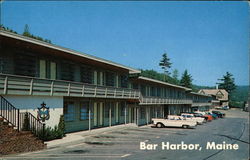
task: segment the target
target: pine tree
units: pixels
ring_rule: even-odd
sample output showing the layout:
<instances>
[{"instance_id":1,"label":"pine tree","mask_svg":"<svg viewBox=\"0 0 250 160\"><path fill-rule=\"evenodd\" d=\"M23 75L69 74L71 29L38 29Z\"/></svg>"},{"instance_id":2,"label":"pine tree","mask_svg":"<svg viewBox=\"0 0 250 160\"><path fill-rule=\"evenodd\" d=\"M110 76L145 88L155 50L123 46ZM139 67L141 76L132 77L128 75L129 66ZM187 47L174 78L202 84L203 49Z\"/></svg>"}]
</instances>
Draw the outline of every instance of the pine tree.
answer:
<instances>
[{"instance_id":1,"label":"pine tree","mask_svg":"<svg viewBox=\"0 0 250 160\"><path fill-rule=\"evenodd\" d=\"M219 84L219 88L221 89L225 89L228 93L229 99L231 98L231 94L236 88L236 84L235 86L233 75L231 73L227 72L226 71L226 75L223 76L223 78L217 80L220 80L221 82L217 84Z\"/></svg>"},{"instance_id":2,"label":"pine tree","mask_svg":"<svg viewBox=\"0 0 250 160\"><path fill-rule=\"evenodd\" d=\"M30 32L29 31L29 26L26 24L24 28L24 30L23 35L26 36L31 36Z\"/></svg>"},{"instance_id":3,"label":"pine tree","mask_svg":"<svg viewBox=\"0 0 250 160\"><path fill-rule=\"evenodd\" d=\"M174 69L172 74L173 82L173 83L178 85L179 83L179 78L178 80L179 74L179 73L177 69Z\"/></svg>"},{"instance_id":4,"label":"pine tree","mask_svg":"<svg viewBox=\"0 0 250 160\"><path fill-rule=\"evenodd\" d=\"M180 85L188 88L192 88L192 77L189 73L188 75L188 71L186 69L182 75L182 77L180 81Z\"/></svg>"},{"instance_id":5,"label":"pine tree","mask_svg":"<svg viewBox=\"0 0 250 160\"><path fill-rule=\"evenodd\" d=\"M161 67L164 71L165 75L164 79L166 82L167 79L167 75L168 77L170 73L169 73L168 69L171 68L171 64L173 63L171 63L169 58L168 57L166 51L162 56L162 60L160 61L159 66L161 66Z\"/></svg>"}]
</instances>

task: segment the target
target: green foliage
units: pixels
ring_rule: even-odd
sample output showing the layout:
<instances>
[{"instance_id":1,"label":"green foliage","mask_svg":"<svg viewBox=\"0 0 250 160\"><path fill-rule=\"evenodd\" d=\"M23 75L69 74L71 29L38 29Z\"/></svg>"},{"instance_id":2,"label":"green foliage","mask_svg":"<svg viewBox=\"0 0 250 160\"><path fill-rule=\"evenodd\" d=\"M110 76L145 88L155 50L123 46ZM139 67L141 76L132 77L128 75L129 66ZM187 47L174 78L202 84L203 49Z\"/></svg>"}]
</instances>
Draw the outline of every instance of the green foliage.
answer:
<instances>
[{"instance_id":1,"label":"green foliage","mask_svg":"<svg viewBox=\"0 0 250 160\"><path fill-rule=\"evenodd\" d=\"M46 39L42 39L44 38L38 36L34 36L34 35L30 33L29 28L30 27L26 24L24 28L24 31L22 35L28 37L42 41L52 44L51 40ZM10 32L17 34L19 34L17 32L12 30L12 29L7 28L9 27L4 27L1 23L0 27L1 29L2 30Z\"/></svg>"},{"instance_id":2,"label":"green foliage","mask_svg":"<svg viewBox=\"0 0 250 160\"><path fill-rule=\"evenodd\" d=\"M244 108L245 105L244 101L229 101L229 104L230 108Z\"/></svg>"},{"instance_id":3,"label":"green foliage","mask_svg":"<svg viewBox=\"0 0 250 160\"><path fill-rule=\"evenodd\" d=\"M192 88L192 77L190 74L189 75L187 70L185 70L180 81L180 85L188 88Z\"/></svg>"},{"instance_id":4,"label":"green foliage","mask_svg":"<svg viewBox=\"0 0 250 160\"><path fill-rule=\"evenodd\" d=\"M63 137L65 136L65 128L64 115L60 115L60 118L58 126L59 132L60 130Z\"/></svg>"},{"instance_id":5,"label":"green foliage","mask_svg":"<svg viewBox=\"0 0 250 160\"><path fill-rule=\"evenodd\" d=\"M30 125L28 113L27 111L24 116L24 120L22 128L23 131L29 131L30 129Z\"/></svg>"},{"instance_id":6,"label":"green foliage","mask_svg":"<svg viewBox=\"0 0 250 160\"><path fill-rule=\"evenodd\" d=\"M248 99L249 90L249 86L237 86L237 88L231 93L230 102L229 100L229 105L230 107L234 107L243 108L245 104L244 101L245 103Z\"/></svg>"},{"instance_id":7,"label":"green foliage","mask_svg":"<svg viewBox=\"0 0 250 160\"><path fill-rule=\"evenodd\" d=\"M0 28L0 29L6 31L11 32L17 34L17 32L12 30L13 29L11 29L7 27L4 27L1 23Z\"/></svg>"},{"instance_id":8,"label":"green foliage","mask_svg":"<svg viewBox=\"0 0 250 160\"><path fill-rule=\"evenodd\" d=\"M24 30L23 35L26 36L30 37L31 35L29 31L29 26L26 24L24 28Z\"/></svg>"},{"instance_id":9,"label":"green foliage","mask_svg":"<svg viewBox=\"0 0 250 160\"><path fill-rule=\"evenodd\" d=\"M172 64L170 61L170 60L167 55L167 53L164 53L162 56L162 60L160 61L159 66L161 66L161 68L165 71L163 72L167 75L169 75L169 73L168 69L171 68L171 64ZM166 78L165 76L164 78Z\"/></svg>"},{"instance_id":10,"label":"green foliage","mask_svg":"<svg viewBox=\"0 0 250 160\"><path fill-rule=\"evenodd\" d=\"M47 39L43 39L43 38L38 36L34 36L34 35L30 33L29 28L30 27L26 24L24 28L23 36L29 37L35 39L49 43L51 43L51 41Z\"/></svg>"},{"instance_id":11,"label":"green foliage","mask_svg":"<svg viewBox=\"0 0 250 160\"><path fill-rule=\"evenodd\" d=\"M53 128L52 128L48 126L43 130L40 130L39 134L39 138L45 141L48 141L56 139L60 139L64 137L65 135L65 127L64 118L62 114L60 117L59 124L57 125Z\"/></svg>"},{"instance_id":12,"label":"green foliage","mask_svg":"<svg viewBox=\"0 0 250 160\"><path fill-rule=\"evenodd\" d=\"M179 73L177 69L174 69L172 75L172 77L174 84L179 84L180 83L178 77L179 77Z\"/></svg>"},{"instance_id":13,"label":"green foliage","mask_svg":"<svg viewBox=\"0 0 250 160\"><path fill-rule=\"evenodd\" d=\"M176 83L176 81L171 77L162 73L158 73L157 71L153 70L141 70L141 74L139 75L146 77L158 80L165 82L167 82L173 84L178 85L178 83Z\"/></svg>"},{"instance_id":14,"label":"green foliage","mask_svg":"<svg viewBox=\"0 0 250 160\"><path fill-rule=\"evenodd\" d=\"M192 88L193 92L197 92L202 89L215 89L215 86L201 86L193 84L192 83Z\"/></svg>"},{"instance_id":15,"label":"green foliage","mask_svg":"<svg viewBox=\"0 0 250 160\"><path fill-rule=\"evenodd\" d=\"M233 75L231 73L227 72L226 71L226 75L224 75L222 79L218 79L222 82L218 83L219 84L219 88L222 89L224 89L228 92L229 96L229 100L230 100L232 92L236 89L236 84L235 86Z\"/></svg>"},{"instance_id":16,"label":"green foliage","mask_svg":"<svg viewBox=\"0 0 250 160\"><path fill-rule=\"evenodd\" d=\"M242 101L240 102L246 101L248 100L249 86L237 86L237 88L232 92L231 96L231 100L234 101Z\"/></svg>"}]
</instances>

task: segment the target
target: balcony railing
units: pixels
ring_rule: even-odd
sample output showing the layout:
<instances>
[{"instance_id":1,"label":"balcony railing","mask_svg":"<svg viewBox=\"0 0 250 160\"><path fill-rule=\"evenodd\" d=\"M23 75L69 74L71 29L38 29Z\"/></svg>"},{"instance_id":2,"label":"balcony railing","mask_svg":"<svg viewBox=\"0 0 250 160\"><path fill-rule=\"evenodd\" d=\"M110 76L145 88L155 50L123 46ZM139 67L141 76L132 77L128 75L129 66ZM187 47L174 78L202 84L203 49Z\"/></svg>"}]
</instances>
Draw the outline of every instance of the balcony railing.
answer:
<instances>
[{"instance_id":1,"label":"balcony railing","mask_svg":"<svg viewBox=\"0 0 250 160\"><path fill-rule=\"evenodd\" d=\"M148 97L140 97L140 104L142 105L149 104L147 105L154 104L192 104L192 100L186 99L180 99L164 98Z\"/></svg>"},{"instance_id":2,"label":"balcony railing","mask_svg":"<svg viewBox=\"0 0 250 160\"><path fill-rule=\"evenodd\" d=\"M129 99L139 99L141 93L137 90L132 89L120 88L101 86L94 85L77 82L66 81L60 80L55 80L43 79L31 77L12 75L4 74L0 74L0 94L17 95L35 95L58 96L64 96L87 97L106 98Z\"/></svg>"},{"instance_id":3,"label":"balcony railing","mask_svg":"<svg viewBox=\"0 0 250 160\"><path fill-rule=\"evenodd\" d=\"M193 102L192 105L192 107L196 107L207 106L211 106L212 103L210 102Z\"/></svg>"}]
</instances>

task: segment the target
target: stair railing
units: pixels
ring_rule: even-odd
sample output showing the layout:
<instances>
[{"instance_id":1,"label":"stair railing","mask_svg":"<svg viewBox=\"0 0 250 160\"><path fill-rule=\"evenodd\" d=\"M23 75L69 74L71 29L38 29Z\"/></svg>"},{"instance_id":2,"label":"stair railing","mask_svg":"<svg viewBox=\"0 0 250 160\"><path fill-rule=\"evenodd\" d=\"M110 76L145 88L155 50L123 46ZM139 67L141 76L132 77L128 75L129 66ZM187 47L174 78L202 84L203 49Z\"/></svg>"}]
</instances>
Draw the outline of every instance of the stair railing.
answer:
<instances>
[{"instance_id":1,"label":"stair railing","mask_svg":"<svg viewBox=\"0 0 250 160\"><path fill-rule=\"evenodd\" d=\"M0 116L5 119L8 123L15 127L17 127L18 132L20 129L20 113L19 109L16 108L10 103L2 96L0 94Z\"/></svg>"},{"instance_id":2,"label":"stair railing","mask_svg":"<svg viewBox=\"0 0 250 160\"><path fill-rule=\"evenodd\" d=\"M41 122L34 116L29 112L26 112L20 113L20 110L15 107L7 100L2 96L0 94L0 116L6 120L4 121L6 121L14 127L16 127L17 131L22 131L20 130L26 131L30 131L36 136L41 139L45 138L44 137L45 124Z\"/></svg>"}]
</instances>

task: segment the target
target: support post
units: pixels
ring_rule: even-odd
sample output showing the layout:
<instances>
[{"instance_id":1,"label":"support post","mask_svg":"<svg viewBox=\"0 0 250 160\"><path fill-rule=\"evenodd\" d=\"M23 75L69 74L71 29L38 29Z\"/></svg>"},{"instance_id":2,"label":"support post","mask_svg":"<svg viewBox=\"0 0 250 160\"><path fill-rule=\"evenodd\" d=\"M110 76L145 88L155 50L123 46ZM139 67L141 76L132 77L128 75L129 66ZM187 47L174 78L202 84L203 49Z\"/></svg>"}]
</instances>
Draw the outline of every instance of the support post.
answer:
<instances>
[{"instance_id":1,"label":"support post","mask_svg":"<svg viewBox=\"0 0 250 160\"><path fill-rule=\"evenodd\" d=\"M91 131L91 109L89 105L89 131Z\"/></svg>"},{"instance_id":2,"label":"support post","mask_svg":"<svg viewBox=\"0 0 250 160\"><path fill-rule=\"evenodd\" d=\"M124 124L126 125L127 115L127 103L125 101L125 120Z\"/></svg>"},{"instance_id":3,"label":"support post","mask_svg":"<svg viewBox=\"0 0 250 160\"><path fill-rule=\"evenodd\" d=\"M51 91L50 95L53 96L53 91L54 81L52 81L51 86ZM32 78L32 80L33 80L33 79Z\"/></svg>"},{"instance_id":4,"label":"support post","mask_svg":"<svg viewBox=\"0 0 250 160\"><path fill-rule=\"evenodd\" d=\"M109 127L111 127L111 104L110 102L109 109Z\"/></svg>"},{"instance_id":5,"label":"support post","mask_svg":"<svg viewBox=\"0 0 250 160\"><path fill-rule=\"evenodd\" d=\"M7 94L8 81L8 77L6 75L4 86L4 94Z\"/></svg>"},{"instance_id":6,"label":"support post","mask_svg":"<svg viewBox=\"0 0 250 160\"><path fill-rule=\"evenodd\" d=\"M32 95L33 87L33 79L32 77L30 84L30 93L28 94Z\"/></svg>"}]
</instances>

